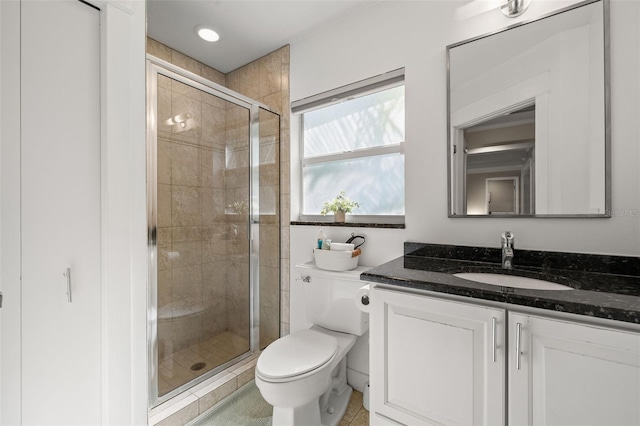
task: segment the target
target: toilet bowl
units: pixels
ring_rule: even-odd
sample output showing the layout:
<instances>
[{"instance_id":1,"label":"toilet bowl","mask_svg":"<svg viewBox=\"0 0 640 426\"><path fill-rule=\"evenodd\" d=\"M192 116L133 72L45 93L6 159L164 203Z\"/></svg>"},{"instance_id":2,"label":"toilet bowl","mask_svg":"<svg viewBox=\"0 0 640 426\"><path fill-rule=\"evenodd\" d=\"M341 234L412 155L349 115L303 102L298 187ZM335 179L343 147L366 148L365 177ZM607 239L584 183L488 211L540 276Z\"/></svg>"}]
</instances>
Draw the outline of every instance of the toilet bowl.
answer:
<instances>
[{"instance_id":1,"label":"toilet bowl","mask_svg":"<svg viewBox=\"0 0 640 426\"><path fill-rule=\"evenodd\" d=\"M318 270L313 264L295 266L301 274L307 308L307 317L314 325L307 329L297 331L275 341L264 350L258 359L255 371L255 381L264 399L273 406L273 426L334 426L338 424L347 408L352 391L346 379L346 356L358 337L368 330L368 315L357 308L354 298L358 290L365 283L359 280L360 273L369 268L359 267L354 271L332 272Z\"/></svg>"},{"instance_id":2,"label":"toilet bowl","mask_svg":"<svg viewBox=\"0 0 640 426\"><path fill-rule=\"evenodd\" d=\"M309 329L297 331L274 342L260 357L256 366L256 384L265 400L274 407L272 425L277 426L293 425L318 426L330 426L338 423L346 410L352 390L346 383L346 355L356 341L356 336L324 329L314 325Z\"/></svg>"}]
</instances>

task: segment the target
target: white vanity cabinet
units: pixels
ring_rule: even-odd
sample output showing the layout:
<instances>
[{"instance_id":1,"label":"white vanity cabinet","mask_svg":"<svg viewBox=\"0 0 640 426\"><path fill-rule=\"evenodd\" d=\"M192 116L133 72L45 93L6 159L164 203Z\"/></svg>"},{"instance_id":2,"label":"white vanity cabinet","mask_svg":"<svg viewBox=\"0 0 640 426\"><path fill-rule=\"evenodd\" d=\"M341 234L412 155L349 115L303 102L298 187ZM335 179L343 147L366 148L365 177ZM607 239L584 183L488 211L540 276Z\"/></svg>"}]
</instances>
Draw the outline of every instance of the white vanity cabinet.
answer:
<instances>
[{"instance_id":1,"label":"white vanity cabinet","mask_svg":"<svg viewBox=\"0 0 640 426\"><path fill-rule=\"evenodd\" d=\"M508 362L508 375L509 425L515 426L526 425L617 425L640 425L640 333L629 332L553 319L510 312L508 317L510 350ZM521 353L516 350L518 339Z\"/></svg>"},{"instance_id":2,"label":"white vanity cabinet","mask_svg":"<svg viewBox=\"0 0 640 426\"><path fill-rule=\"evenodd\" d=\"M371 346L371 425L505 425L530 425L640 425L640 332L624 331L535 315L527 315L465 302L452 301L419 294L375 287L371 296L372 304L370 342Z\"/></svg>"},{"instance_id":3,"label":"white vanity cabinet","mask_svg":"<svg viewBox=\"0 0 640 426\"><path fill-rule=\"evenodd\" d=\"M504 332L505 311L470 304L445 301L424 296L376 288L372 297L371 334L371 424L440 425L498 425L504 423L504 383L505 373Z\"/></svg>"}]
</instances>

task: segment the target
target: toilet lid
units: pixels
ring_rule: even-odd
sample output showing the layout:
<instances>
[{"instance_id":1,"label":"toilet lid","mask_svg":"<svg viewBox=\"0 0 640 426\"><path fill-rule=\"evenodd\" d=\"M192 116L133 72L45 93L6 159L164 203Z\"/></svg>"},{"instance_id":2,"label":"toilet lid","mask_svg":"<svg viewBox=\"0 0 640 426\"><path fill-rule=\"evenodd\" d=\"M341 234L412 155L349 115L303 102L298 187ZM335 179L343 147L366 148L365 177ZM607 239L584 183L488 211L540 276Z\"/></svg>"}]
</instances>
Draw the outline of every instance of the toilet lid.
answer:
<instances>
[{"instance_id":1,"label":"toilet lid","mask_svg":"<svg viewBox=\"0 0 640 426\"><path fill-rule=\"evenodd\" d=\"M277 340L267 347L260 356L257 363L257 369L262 377L277 379L291 377L300 375L320 367L333 358L338 350L338 342L334 337L311 330L300 330Z\"/></svg>"}]
</instances>

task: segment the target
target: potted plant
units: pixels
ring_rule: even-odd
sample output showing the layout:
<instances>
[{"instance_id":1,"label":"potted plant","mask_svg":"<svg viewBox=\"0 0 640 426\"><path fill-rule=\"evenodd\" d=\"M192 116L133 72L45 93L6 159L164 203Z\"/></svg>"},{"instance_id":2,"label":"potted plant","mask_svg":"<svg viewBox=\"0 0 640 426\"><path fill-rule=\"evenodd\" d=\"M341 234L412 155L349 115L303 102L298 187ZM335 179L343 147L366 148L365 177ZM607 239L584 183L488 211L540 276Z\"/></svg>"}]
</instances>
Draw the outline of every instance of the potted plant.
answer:
<instances>
[{"instance_id":1,"label":"potted plant","mask_svg":"<svg viewBox=\"0 0 640 426\"><path fill-rule=\"evenodd\" d=\"M345 222L345 217L346 213L351 213L355 208L359 207L359 203L355 201L350 200L346 195L345 190L341 190L337 197L330 201L325 202L321 213L323 216L330 212L334 212L334 216L335 222Z\"/></svg>"}]
</instances>

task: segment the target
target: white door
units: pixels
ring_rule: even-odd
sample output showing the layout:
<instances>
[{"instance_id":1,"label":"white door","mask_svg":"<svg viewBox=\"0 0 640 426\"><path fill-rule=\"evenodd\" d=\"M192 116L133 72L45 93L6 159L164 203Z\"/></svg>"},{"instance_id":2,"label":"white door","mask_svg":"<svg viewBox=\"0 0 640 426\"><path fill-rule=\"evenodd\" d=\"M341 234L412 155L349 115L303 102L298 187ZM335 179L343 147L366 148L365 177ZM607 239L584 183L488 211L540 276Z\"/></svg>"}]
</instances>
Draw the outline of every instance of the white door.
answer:
<instances>
[{"instance_id":1,"label":"white door","mask_svg":"<svg viewBox=\"0 0 640 426\"><path fill-rule=\"evenodd\" d=\"M569 426L640 425L640 334L518 314L509 313L510 334L509 375L509 424L515 426L526 425ZM515 348L519 343L520 355Z\"/></svg>"},{"instance_id":2,"label":"white door","mask_svg":"<svg viewBox=\"0 0 640 426\"><path fill-rule=\"evenodd\" d=\"M381 416L406 425L504 425L504 349L505 311L376 288L372 296L373 304L370 341L371 353L372 424Z\"/></svg>"},{"instance_id":3,"label":"white door","mask_svg":"<svg viewBox=\"0 0 640 426\"><path fill-rule=\"evenodd\" d=\"M486 214L519 214L519 177L503 177L501 178L487 178L485 186L486 188Z\"/></svg>"},{"instance_id":4,"label":"white door","mask_svg":"<svg viewBox=\"0 0 640 426\"><path fill-rule=\"evenodd\" d=\"M23 1L21 5L21 109L22 285L22 422L26 425L87 425L100 423L101 289L101 268L100 96L100 44L99 11L78 0L57 1ZM70 296L68 292L67 268L70 272Z\"/></svg>"}]
</instances>

